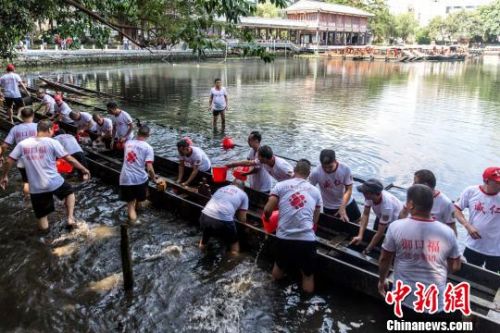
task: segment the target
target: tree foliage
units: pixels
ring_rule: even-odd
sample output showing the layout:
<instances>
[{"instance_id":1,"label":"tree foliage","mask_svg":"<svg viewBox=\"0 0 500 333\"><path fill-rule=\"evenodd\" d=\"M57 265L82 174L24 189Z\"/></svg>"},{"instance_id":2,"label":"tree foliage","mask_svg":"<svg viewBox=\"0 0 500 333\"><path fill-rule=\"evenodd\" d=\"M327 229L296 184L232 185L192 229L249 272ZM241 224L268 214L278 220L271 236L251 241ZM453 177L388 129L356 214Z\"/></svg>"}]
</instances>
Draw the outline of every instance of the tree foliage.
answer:
<instances>
[{"instance_id":1,"label":"tree foliage","mask_svg":"<svg viewBox=\"0 0 500 333\"><path fill-rule=\"evenodd\" d=\"M265 1L265 3L259 4L257 6L255 14L257 16L267 18L279 17L280 15L280 8L279 8L274 4L268 1Z\"/></svg>"},{"instance_id":2,"label":"tree foliage","mask_svg":"<svg viewBox=\"0 0 500 333\"><path fill-rule=\"evenodd\" d=\"M394 35L402 39L403 41L408 42L410 38L414 36L418 28L419 24L415 17L413 13L403 13L395 17L395 22Z\"/></svg>"},{"instance_id":3,"label":"tree foliage","mask_svg":"<svg viewBox=\"0 0 500 333\"><path fill-rule=\"evenodd\" d=\"M51 33L57 33L82 39L89 39L99 44L105 43L112 29L131 37L131 41L145 47L159 43L172 45L184 40L195 52L202 54L205 49L220 47L221 40L216 36L209 33L210 28L217 27L236 35L238 31L236 25L240 17L252 15L256 12L256 4L246 0L116 0L112 1L94 0L4 0L0 10L2 21L0 28L0 58L12 58L15 45L40 22L57 22ZM271 4L281 7L286 6L286 0L267 0ZM266 0L258 0L257 3L264 4Z\"/></svg>"}]
</instances>

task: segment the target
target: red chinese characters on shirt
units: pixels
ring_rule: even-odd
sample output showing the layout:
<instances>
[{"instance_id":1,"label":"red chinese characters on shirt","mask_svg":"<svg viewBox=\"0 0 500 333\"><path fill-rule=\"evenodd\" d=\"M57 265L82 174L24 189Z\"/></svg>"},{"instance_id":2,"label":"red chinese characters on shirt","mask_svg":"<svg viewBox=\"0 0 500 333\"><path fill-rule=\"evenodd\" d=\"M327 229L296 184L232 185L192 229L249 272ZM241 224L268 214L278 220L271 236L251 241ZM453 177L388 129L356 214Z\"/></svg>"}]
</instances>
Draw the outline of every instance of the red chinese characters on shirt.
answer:
<instances>
[{"instance_id":1,"label":"red chinese characters on shirt","mask_svg":"<svg viewBox=\"0 0 500 333\"><path fill-rule=\"evenodd\" d=\"M402 307L402 303L407 296L411 293L411 287L405 284L401 281L397 279L394 290L386 293L385 299L386 303L390 305L394 304L394 311L395 315L399 318L403 318Z\"/></svg>"},{"instance_id":2,"label":"red chinese characters on shirt","mask_svg":"<svg viewBox=\"0 0 500 333\"><path fill-rule=\"evenodd\" d=\"M126 157L126 161L131 164L135 162L137 160L137 156L134 151L129 151Z\"/></svg>"},{"instance_id":3,"label":"red chinese characters on shirt","mask_svg":"<svg viewBox=\"0 0 500 333\"><path fill-rule=\"evenodd\" d=\"M474 209L476 211L481 212L486 215L485 208L482 202L479 201L475 204Z\"/></svg>"},{"instance_id":4,"label":"red chinese characters on shirt","mask_svg":"<svg viewBox=\"0 0 500 333\"><path fill-rule=\"evenodd\" d=\"M448 313L460 310L464 316L470 315L471 311L470 304L470 284L466 282L462 282L454 286L450 283L447 284L444 294L444 311Z\"/></svg>"},{"instance_id":5,"label":"red chinese characters on shirt","mask_svg":"<svg viewBox=\"0 0 500 333\"><path fill-rule=\"evenodd\" d=\"M295 209L299 209L303 207L304 207L305 203L307 202L304 195L303 196L300 192L296 192L290 197L289 202L293 208L294 207Z\"/></svg>"},{"instance_id":6,"label":"red chinese characters on shirt","mask_svg":"<svg viewBox=\"0 0 500 333\"><path fill-rule=\"evenodd\" d=\"M416 285L417 289L414 294L417 298L417 300L413 302L414 311L418 313L423 313L425 309L429 310L429 314L433 314L437 312L438 308L438 299L439 291L436 285L432 284L426 289L424 284L417 282Z\"/></svg>"}]
</instances>

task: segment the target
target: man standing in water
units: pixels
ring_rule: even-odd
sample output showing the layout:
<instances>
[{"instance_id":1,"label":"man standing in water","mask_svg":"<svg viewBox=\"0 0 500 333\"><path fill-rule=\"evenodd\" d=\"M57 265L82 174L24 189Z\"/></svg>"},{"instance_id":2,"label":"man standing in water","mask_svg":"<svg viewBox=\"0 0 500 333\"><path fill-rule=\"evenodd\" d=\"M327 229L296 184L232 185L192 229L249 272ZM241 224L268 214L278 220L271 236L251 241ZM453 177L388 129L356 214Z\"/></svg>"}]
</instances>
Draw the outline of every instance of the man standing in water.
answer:
<instances>
[{"instance_id":1,"label":"man standing in water","mask_svg":"<svg viewBox=\"0 0 500 333\"><path fill-rule=\"evenodd\" d=\"M16 125L12 127L4 141L0 149L0 152L2 152L6 155L8 147L14 147L18 144L24 140L28 138L37 136L37 124L33 123L34 115L34 111L30 108L25 107L21 109L21 116L23 123ZM29 184L25 168L23 163L20 159L17 163L17 167L21 175L23 183L23 192L26 197L29 195Z\"/></svg>"},{"instance_id":2,"label":"man standing in water","mask_svg":"<svg viewBox=\"0 0 500 333\"><path fill-rule=\"evenodd\" d=\"M214 87L211 88L209 102L209 107L212 112L213 116L213 128L216 129L217 119L220 114L221 117L221 129L224 130L225 128L225 112L228 107L228 100L226 88L222 86L222 82L220 78L216 78L214 82Z\"/></svg>"},{"instance_id":3,"label":"man standing in water","mask_svg":"<svg viewBox=\"0 0 500 333\"><path fill-rule=\"evenodd\" d=\"M457 220L464 226L468 233L464 255L468 262L475 265L481 266L485 265L486 269L496 272L500 272L500 167L489 167L483 171L483 184L468 187L464 190L459 199L455 204L456 208L455 212ZM463 213L464 209L469 209L469 220L466 219Z\"/></svg>"},{"instance_id":4,"label":"man standing in water","mask_svg":"<svg viewBox=\"0 0 500 333\"><path fill-rule=\"evenodd\" d=\"M151 180L157 181L153 166L154 158L154 153L153 149L146 141L150 135L150 129L146 126L141 126L138 131L137 138L127 141L125 145L124 158L123 164L119 180L121 199L127 203L128 216L130 223L137 223L136 204L146 200L148 191L148 175Z\"/></svg>"},{"instance_id":5,"label":"man standing in water","mask_svg":"<svg viewBox=\"0 0 500 333\"><path fill-rule=\"evenodd\" d=\"M5 106L7 110L7 116L10 122L13 122L13 110L17 113L20 108L24 106L24 104L19 88L20 84L27 95L30 95L26 87L22 81L20 76L15 72L15 68L13 64L8 64L6 68L6 73L0 77L0 87L3 88L3 95L5 99Z\"/></svg>"},{"instance_id":6,"label":"man standing in water","mask_svg":"<svg viewBox=\"0 0 500 333\"><path fill-rule=\"evenodd\" d=\"M102 140L107 148L110 149L111 147L111 143L113 135L113 124L111 119L103 117L100 113L93 113L92 117L95 123L94 132L99 137L95 140Z\"/></svg>"},{"instance_id":7,"label":"man standing in water","mask_svg":"<svg viewBox=\"0 0 500 333\"><path fill-rule=\"evenodd\" d=\"M298 268L302 274L302 289L308 293L314 292L314 275L316 256L316 238L313 227L318 221L323 203L319 190L307 181L310 173L311 165L309 161L302 159L297 162L294 171L294 178L280 182L273 188L264 210L265 219L269 219L275 209L279 208L279 219L277 232L276 257L272 273L273 279L278 280L283 278L285 271L291 268Z\"/></svg>"},{"instance_id":8,"label":"man standing in water","mask_svg":"<svg viewBox=\"0 0 500 333\"><path fill-rule=\"evenodd\" d=\"M231 185L224 186L216 191L204 208L200 217L200 225L203 231L202 239L200 240L199 247L202 251L205 250L207 244L210 238L214 236L221 238L230 248L231 254L238 254L240 250L235 222L234 221L235 213L238 213L237 217L240 222L246 223L246 216L249 204L249 200L247 195L244 191L244 183L236 178Z\"/></svg>"},{"instance_id":9,"label":"man standing in water","mask_svg":"<svg viewBox=\"0 0 500 333\"><path fill-rule=\"evenodd\" d=\"M113 138L118 145L119 146L123 145L126 141L132 139L133 135L133 121L130 115L126 111L119 109L117 103L113 101L107 103L107 109L108 113L112 116L112 120L113 124L112 133Z\"/></svg>"},{"instance_id":10,"label":"man standing in water","mask_svg":"<svg viewBox=\"0 0 500 333\"><path fill-rule=\"evenodd\" d=\"M8 182L8 172L16 161L22 160L25 167L29 182L31 201L34 212L37 219L39 228L43 231L48 230L48 215L54 211L54 196L61 200L64 200L66 209L68 226L75 226L75 221L74 216L75 196L71 185L66 182L57 171L56 162L57 158L63 158L70 163L76 168L82 172L84 180L88 180L90 176L90 172L66 152L60 143L50 137L53 135L52 124L49 120L42 120L37 125L37 136L25 139L16 146L9 156L8 162L5 166L0 185L4 190Z\"/></svg>"}]
</instances>

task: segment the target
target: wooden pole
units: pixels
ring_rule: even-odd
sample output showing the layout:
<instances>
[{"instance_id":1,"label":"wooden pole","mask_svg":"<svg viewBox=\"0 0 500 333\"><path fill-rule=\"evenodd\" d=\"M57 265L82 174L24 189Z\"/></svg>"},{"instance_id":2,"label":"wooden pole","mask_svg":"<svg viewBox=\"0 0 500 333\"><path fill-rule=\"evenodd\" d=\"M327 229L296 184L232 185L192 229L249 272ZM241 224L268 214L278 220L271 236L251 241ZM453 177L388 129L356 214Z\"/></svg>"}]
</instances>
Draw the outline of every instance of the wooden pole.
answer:
<instances>
[{"instance_id":1,"label":"wooden pole","mask_svg":"<svg viewBox=\"0 0 500 333\"><path fill-rule=\"evenodd\" d=\"M121 240L120 245L121 249L122 269L123 275L124 287L125 291L132 291L134 283L132 263L130 250L129 241L128 225L122 223L121 228Z\"/></svg>"}]
</instances>

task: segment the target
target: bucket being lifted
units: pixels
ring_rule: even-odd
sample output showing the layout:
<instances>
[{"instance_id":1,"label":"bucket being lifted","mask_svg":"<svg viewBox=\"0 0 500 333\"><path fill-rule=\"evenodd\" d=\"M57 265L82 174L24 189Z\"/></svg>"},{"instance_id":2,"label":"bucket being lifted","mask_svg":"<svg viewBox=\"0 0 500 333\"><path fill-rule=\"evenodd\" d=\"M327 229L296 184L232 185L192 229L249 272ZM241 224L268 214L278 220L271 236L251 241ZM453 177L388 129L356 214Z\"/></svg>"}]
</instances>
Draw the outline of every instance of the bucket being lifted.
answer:
<instances>
[{"instance_id":1,"label":"bucket being lifted","mask_svg":"<svg viewBox=\"0 0 500 333\"><path fill-rule=\"evenodd\" d=\"M227 171L227 167L225 166L213 166L212 169L212 177L214 182L217 183L222 183L226 181Z\"/></svg>"},{"instance_id":2,"label":"bucket being lifted","mask_svg":"<svg viewBox=\"0 0 500 333\"><path fill-rule=\"evenodd\" d=\"M56 162L57 171L60 173L64 174L68 174L72 172L73 171L73 167L72 164L71 164L64 159L60 158L62 159L57 159Z\"/></svg>"},{"instance_id":3,"label":"bucket being lifted","mask_svg":"<svg viewBox=\"0 0 500 333\"><path fill-rule=\"evenodd\" d=\"M263 213L261 219L262 219L263 225L264 230L268 233L274 233L276 230L278 226L279 216L279 212L280 211L277 210L273 211L269 220L266 220L265 216Z\"/></svg>"},{"instance_id":4,"label":"bucket being lifted","mask_svg":"<svg viewBox=\"0 0 500 333\"><path fill-rule=\"evenodd\" d=\"M233 168L233 177L242 181L246 181L247 180L247 176L245 174L251 171L252 171L252 167L246 166L242 166L238 167L237 166L234 170Z\"/></svg>"}]
</instances>

